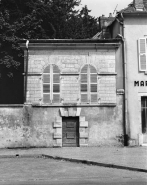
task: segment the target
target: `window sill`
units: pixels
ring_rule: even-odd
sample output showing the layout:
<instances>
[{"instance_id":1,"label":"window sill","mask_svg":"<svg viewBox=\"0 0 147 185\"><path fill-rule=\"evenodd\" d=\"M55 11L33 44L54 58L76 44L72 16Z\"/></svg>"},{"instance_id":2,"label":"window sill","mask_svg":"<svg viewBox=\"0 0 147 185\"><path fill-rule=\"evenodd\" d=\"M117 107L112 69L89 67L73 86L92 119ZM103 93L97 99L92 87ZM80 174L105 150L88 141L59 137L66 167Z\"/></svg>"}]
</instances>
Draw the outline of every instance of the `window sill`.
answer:
<instances>
[{"instance_id":1,"label":"window sill","mask_svg":"<svg viewBox=\"0 0 147 185\"><path fill-rule=\"evenodd\" d=\"M67 105L60 104L55 104L57 105L53 104L55 105L51 104L39 104L41 105L37 104L39 105L35 104L32 104L33 107L116 107L116 103L104 103L106 104L102 103L104 104L81 104L83 105L79 104L78 105L74 104L65 104Z\"/></svg>"},{"instance_id":2,"label":"window sill","mask_svg":"<svg viewBox=\"0 0 147 185\"><path fill-rule=\"evenodd\" d=\"M0 104L0 107L10 107L8 108L13 107L23 107L25 105L23 104Z\"/></svg>"}]
</instances>

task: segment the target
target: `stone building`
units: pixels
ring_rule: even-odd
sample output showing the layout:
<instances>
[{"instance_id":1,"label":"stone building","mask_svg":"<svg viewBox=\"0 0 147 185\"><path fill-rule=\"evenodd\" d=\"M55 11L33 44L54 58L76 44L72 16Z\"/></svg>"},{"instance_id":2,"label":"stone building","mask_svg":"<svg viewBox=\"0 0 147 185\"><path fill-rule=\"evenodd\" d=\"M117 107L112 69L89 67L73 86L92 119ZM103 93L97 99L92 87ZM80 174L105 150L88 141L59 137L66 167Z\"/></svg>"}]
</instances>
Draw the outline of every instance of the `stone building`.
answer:
<instances>
[{"instance_id":1,"label":"stone building","mask_svg":"<svg viewBox=\"0 0 147 185\"><path fill-rule=\"evenodd\" d=\"M84 40L36 40L22 41L20 46L24 49L25 57L25 74L24 78L25 90L24 94L25 104L15 112L15 117L17 117L17 128L15 122L10 132L14 139L10 136L11 143L10 141L8 145L15 146L49 147L58 146L100 146L105 145L109 146L118 145L123 145L123 89L123 73L122 60L118 60L120 53L120 39L99 40L88 39ZM14 111L9 109L9 115ZM18 133L22 133L15 137ZM21 121L23 117L23 122Z\"/></svg>"}]
</instances>

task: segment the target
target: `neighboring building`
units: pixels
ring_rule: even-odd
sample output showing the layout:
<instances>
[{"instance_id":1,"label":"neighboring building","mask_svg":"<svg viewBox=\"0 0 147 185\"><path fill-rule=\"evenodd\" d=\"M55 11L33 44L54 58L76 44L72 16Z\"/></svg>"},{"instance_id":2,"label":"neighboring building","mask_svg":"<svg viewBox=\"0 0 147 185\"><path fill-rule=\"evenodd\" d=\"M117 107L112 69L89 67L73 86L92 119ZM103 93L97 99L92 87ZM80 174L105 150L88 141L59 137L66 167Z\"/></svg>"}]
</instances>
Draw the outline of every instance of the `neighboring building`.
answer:
<instances>
[{"instance_id":1,"label":"neighboring building","mask_svg":"<svg viewBox=\"0 0 147 185\"><path fill-rule=\"evenodd\" d=\"M122 38L122 56L120 56L121 59L123 55L124 65L125 99L125 124L126 131L125 131L129 138L129 145L138 145L147 146L147 0L134 0L128 7L124 9L117 13L117 15L115 19L112 23L108 25L107 30L109 30L110 38Z\"/></svg>"}]
</instances>

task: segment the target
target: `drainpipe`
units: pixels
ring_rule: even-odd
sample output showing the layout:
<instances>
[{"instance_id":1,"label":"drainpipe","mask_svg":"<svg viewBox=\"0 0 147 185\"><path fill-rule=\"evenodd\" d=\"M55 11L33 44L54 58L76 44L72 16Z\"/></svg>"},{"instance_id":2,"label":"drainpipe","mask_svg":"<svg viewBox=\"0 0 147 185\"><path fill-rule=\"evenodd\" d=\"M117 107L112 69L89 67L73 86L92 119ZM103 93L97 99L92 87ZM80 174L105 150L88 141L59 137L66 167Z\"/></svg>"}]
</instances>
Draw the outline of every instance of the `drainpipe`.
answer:
<instances>
[{"instance_id":1,"label":"drainpipe","mask_svg":"<svg viewBox=\"0 0 147 185\"><path fill-rule=\"evenodd\" d=\"M127 74L126 59L126 51L125 53L126 49L125 45L124 30L124 19L122 14L121 12L121 17L123 20L123 22L121 22L119 21L122 26L122 35L118 34L118 36L122 38L122 48L123 46L122 50L123 60L123 64L124 70L123 68L124 73L123 71L124 75L124 125L123 123L124 131L124 146L128 146L128 142L127 127L127 112L128 114L127 101L128 101L127 98Z\"/></svg>"},{"instance_id":2,"label":"drainpipe","mask_svg":"<svg viewBox=\"0 0 147 185\"><path fill-rule=\"evenodd\" d=\"M28 66L29 52L29 48L28 50L29 44L29 40L27 40L26 43L26 49L27 53L26 62L26 66L25 79L25 90L24 103L26 103L27 97L27 86L28 72Z\"/></svg>"}]
</instances>

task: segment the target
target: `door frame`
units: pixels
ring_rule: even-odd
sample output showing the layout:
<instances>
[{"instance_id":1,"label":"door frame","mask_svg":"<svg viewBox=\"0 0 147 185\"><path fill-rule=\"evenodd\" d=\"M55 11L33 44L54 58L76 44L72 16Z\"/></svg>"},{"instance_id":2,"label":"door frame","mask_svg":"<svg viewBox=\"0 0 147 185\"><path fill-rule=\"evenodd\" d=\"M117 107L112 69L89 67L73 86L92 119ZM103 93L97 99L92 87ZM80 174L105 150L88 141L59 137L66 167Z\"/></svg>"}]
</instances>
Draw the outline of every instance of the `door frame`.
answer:
<instances>
[{"instance_id":1,"label":"door frame","mask_svg":"<svg viewBox=\"0 0 147 185\"><path fill-rule=\"evenodd\" d=\"M138 136L138 144L141 146L147 146L146 142L145 144L144 141L144 134L142 132L142 111L141 113L142 109L141 111L142 107L141 104L141 100L143 97L147 97L147 93L142 93L138 92L138 102L139 102L138 106L139 110L138 108L139 114L139 123L140 121Z\"/></svg>"},{"instance_id":2,"label":"door frame","mask_svg":"<svg viewBox=\"0 0 147 185\"><path fill-rule=\"evenodd\" d=\"M53 125L54 130L53 135L54 141L53 146L56 147L62 147L62 117L78 117L79 119L79 145L80 147L84 146L88 146L88 138L89 134L88 129L88 121L84 120L86 119L84 115L83 117L81 114L81 108L79 107L67 107L63 108L60 108L59 111L59 115L56 116Z\"/></svg>"},{"instance_id":3,"label":"door frame","mask_svg":"<svg viewBox=\"0 0 147 185\"><path fill-rule=\"evenodd\" d=\"M79 141L80 137L79 130L79 117L62 117L62 147L74 147L79 147ZM72 143L71 146L70 145L69 143L69 146L68 145L67 143L67 146L63 146L66 145L63 141L63 122L70 122L71 119L71 122L76 122L76 133L75 131L76 137L76 146L72 146Z\"/></svg>"}]
</instances>

